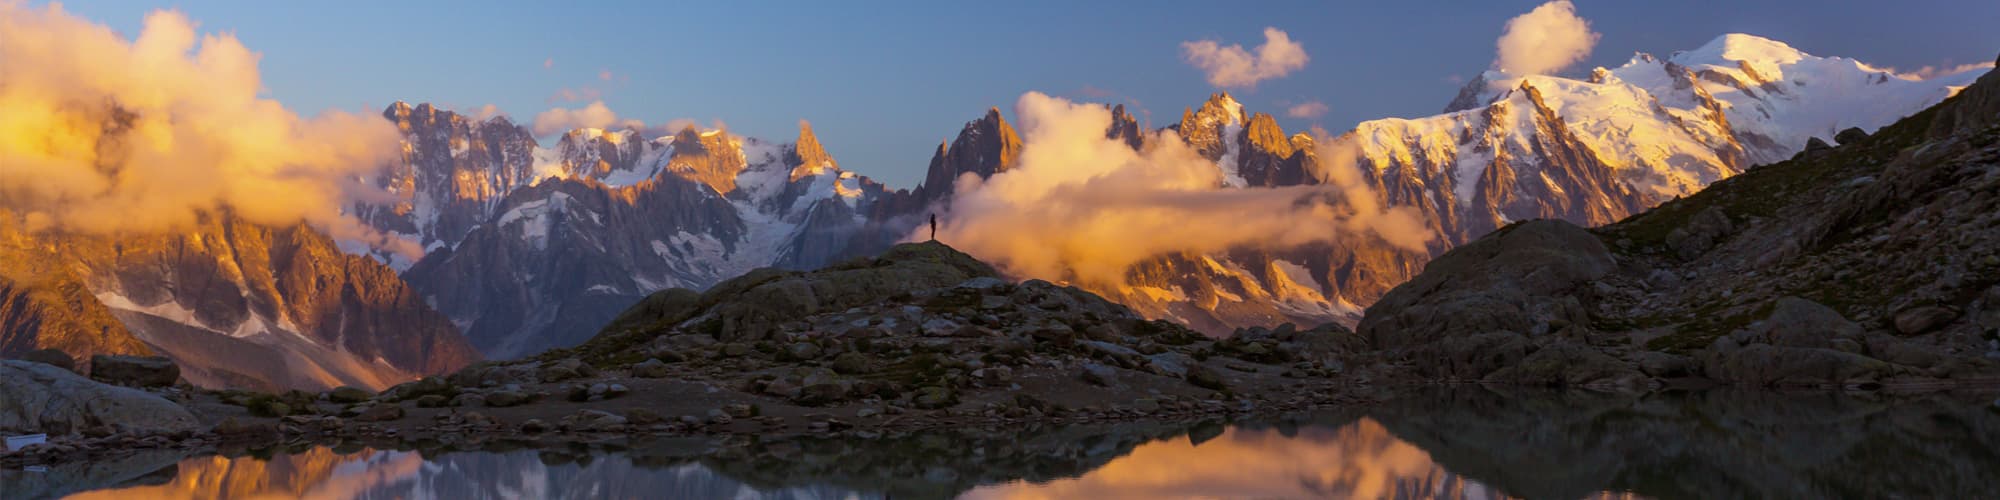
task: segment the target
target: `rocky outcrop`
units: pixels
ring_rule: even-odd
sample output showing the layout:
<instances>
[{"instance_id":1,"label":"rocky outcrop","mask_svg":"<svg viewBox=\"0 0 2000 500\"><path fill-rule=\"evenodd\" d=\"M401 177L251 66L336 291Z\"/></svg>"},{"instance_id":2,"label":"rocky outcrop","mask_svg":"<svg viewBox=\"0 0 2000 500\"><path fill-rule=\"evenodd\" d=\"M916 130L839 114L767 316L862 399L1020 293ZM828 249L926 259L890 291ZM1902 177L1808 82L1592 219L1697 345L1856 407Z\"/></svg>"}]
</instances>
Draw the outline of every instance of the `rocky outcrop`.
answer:
<instances>
[{"instance_id":1,"label":"rocky outcrop","mask_svg":"<svg viewBox=\"0 0 2000 500\"><path fill-rule=\"evenodd\" d=\"M969 173L985 179L1012 166L1022 147L1021 139L996 108L990 108L983 117L966 124L949 146L941 143L930 162L925 180L917 190L919 199L928 204L949 198L959 176Z\"/></svg>"},{"instance_id":2,"label":"rocky outcrop","mask_svg":"<svg viewBox=\"0 0 2000 500\"><path fill-rule=\"evenodd\" d=\"M113 432L148 434L182 433L200 430L199 423L187 409L158 396L143 391L95 382L65 370L44 364L9 360L0 362L0 433L10 434L27 433L67 434L88 429L108 429Z\"/></svg>"}]
</instances>

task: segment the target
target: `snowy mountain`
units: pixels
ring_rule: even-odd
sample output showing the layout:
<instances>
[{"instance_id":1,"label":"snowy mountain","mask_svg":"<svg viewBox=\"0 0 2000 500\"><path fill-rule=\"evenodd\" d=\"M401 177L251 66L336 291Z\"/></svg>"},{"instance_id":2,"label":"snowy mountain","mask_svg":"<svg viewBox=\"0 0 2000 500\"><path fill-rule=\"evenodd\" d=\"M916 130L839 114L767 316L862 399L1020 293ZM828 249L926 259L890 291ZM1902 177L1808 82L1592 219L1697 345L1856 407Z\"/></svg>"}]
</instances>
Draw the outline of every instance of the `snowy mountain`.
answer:
<instances>
[{"instance_id":1,"label":"snowy mountain","mask_svg":"<svg viewBox=\"0 0 2000 500\"><path fill-rule=\"evenodd\" d=\"M1558 218L1589 225L1607 224L1760 164L1786 158L1804 148L1810 137L1829 139L1850 126L1870 131L1943 100L1977 78L1979 70L1922 79L1896 74L1849 59L1811 56L1777 41L1733 33L1664 59L1640 53L1618 69L1596 68L1585 81L1545 75L1513 76L1491 70L1467 85L1443 114L1420 118L1368 120L1337 139L1360 145L1354 159L1386 205L1418 207L1443 245L1417 253L1360 238L1284 252L1167 257L1132 271L1133 289L1100 291L1151 316L1173 318L1212 332L1283 321L1350 320L1392 286L1408 279L1436 253L1521 219ZM1219 94L1185 116L1176 128L1190 144L1217 161L1230 186L1265 186L1319 183L1311 137L1294 136L1287 142L1274 123L1244 113L1234 99Z\"/></svg>"},{"instance_id":2,"label":"snowy mountain","mask_svg":"<svg viewBox=\"0 0 2000 500\"><path fill-rule=\"evenodd\" d=\"M407 194L400 203L356 206L375 226L420 242L428 251L419 263L380 254L489 356L510 357L582 341L624 307L653 291L669 287L703 288L758 267L811 268L878 251L904 237L948 197L960 175L987 177L1009 169L1022 149L1021 139L995 107L936 149L923 186L896 191L839 167L805 125L790 145L691 128L651 139L636 130L575 129L542 148L525 129L502 118L475 121L425 105L396 104L383 114L403 127L409 146L404 165L378 182ZM1124 290L1094 290L1152 317L1173 319L1210 332L1282 322L1350 321L1385 291L1413 275L1435 254L1516 220L1554 217L1594 225L1613 221L1804 148L1809 137L1831 138L1846 127L1872 130L1945 98L1978 76L1969 72L1918 80L1847 59L1811 56L1778 42L1747 35L1725 35L1701 47L1662 58L1640 53L1619 68L1594 70L1585 79L1486 72L1465 87L1440 115L1367 121L1338 137L1384 204L1417 208L1437 238L1425 251L1406 250L1365 234L1281 252L1250 251L1162 256L1131 269ZM1218 165L1225 189L1323 184L1319 140L1306 134L1287 134L1270 115L1251 112L1228 94L1216 94L1168 128ZM1146 135L1120 106L1108 135L1140 149Z\"/></svg>"},{"instance_id":3,"label":"snowy mountain","mask_svg":"<svg viewBox=\"0 0 2000 500\"><path fill-rule=\"evenodd\" d=\"M576 130L563 135L554 149L536 149L538 179L498 198L461 239L444 241L403 275L483 351L497 357L520 356L583 341L623 309L649 293L671 287L701 289L760 267L819 267L839 258L883 249L907 229L880 232L871 211L911 196L905 191L889 191L880 184L841 169L819 146L809 127L802 127L800 139L789 146L689 127L673 135L647 140L634 131Z\"/></svg>"}]
</instances>

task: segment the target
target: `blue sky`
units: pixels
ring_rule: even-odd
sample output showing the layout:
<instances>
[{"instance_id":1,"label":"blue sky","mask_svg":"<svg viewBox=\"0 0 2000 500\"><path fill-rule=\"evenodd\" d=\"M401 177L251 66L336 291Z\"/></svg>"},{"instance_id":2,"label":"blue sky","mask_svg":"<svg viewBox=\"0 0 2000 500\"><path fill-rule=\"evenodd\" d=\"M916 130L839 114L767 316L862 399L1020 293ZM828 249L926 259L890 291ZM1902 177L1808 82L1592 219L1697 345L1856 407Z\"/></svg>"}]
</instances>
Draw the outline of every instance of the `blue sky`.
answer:
<instances>
[{"instance_id":1,"label":"blue sky","mask_svg":"<svg viewBox=\"0 0 2000 500\"><path fill-rule=\"evenodd\" d=\"M1461 79L1489 67L1503 22L1540 4L1535 1L1421 2L1261 2L1246 6L1221 2L605 2L574 5L502 2L247 2L190 0L158 3L114 1L64 4L70 11L135 36L146 13L163 7L182 10L206 32L230 31L261 55L267 93L304 115L330 108L377 110L396 99L468 109L491 103L524 124L544 109L587 105L552 99L562 89L594 89L618 115L660 124L672 119L721 120L739 134L789 142L800 118L810 120L825 146L845 167L902 188L916 185L935 146L992 105L1009 111L1021 93L1033 90L1080 100L1124 103L1150 113L1151 126L1165 126L1216 89L1182 59L1180 42L1205 39L1252 47L1263 42L1262 28L1277 27L1302 44L1312 60L1303 69L1234 93L1252 110L1278 114L1288 132L1319 124L1336 131L1371 118L1434 115L1454 95ZM1848 57L1900 69L1991 61L2000 47L2000 3L1992 0L1644 2L1584 1L1576 9L1603 36L1588 59L1565 72L1582 75L1594 66L1616 66L1637 50L1659 54L1693 48L1722 33L1745 32L1774 38L1816 55ZM1285 105L1317 100L1331 110L1317 119L1281 117Z\"/></svg>"}]
</instances>

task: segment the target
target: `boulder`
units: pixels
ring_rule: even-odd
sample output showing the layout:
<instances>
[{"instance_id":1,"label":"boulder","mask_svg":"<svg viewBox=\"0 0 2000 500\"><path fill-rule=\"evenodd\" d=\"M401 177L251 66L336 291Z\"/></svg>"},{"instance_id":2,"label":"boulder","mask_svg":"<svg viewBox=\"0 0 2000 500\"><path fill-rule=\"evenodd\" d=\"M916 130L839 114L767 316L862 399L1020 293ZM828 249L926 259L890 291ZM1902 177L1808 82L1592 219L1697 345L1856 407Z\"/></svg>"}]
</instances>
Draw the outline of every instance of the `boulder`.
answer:
<instances>
[{"instance_id":1,"label":"boulder","mask_svg":"<svg viewBox=\"0 0 2000 500\"><path fill-rule=\"evenodd\" d=\"M1897 331L1905 335L1919 335L1931 332L1948 324L1958 318L1958 312L1948 307L1932 305L1908 308L1896 314L1894 321Z\"/></svg>"},{"instance_id":2,"label":"boulder","mask_svg":"<svg viewBox=\"0 0 2000 500\"><path fill-rule=\"evenodd\" d=\"M405 411L399 405L383 403L371 406L354 417L354 421L367 422L374 422L391 421L401 419L405 415Z\"/></svg>"},{"instance_id":3,"label":"boulder","mask_svg":"<svg viewBox=\"0 0 2000 500\"><path fill-rule=\"evenodd\" d=\"M630 369L632 376L643 378L663 378L670 375L670 368L668 364L658 359L649 359L632 365Z\"/></svg>"},{"instance_id":4,"label":"boulder","mask_svg":"<svg viewBox=\"0 0 2000 500\"><path fill-rule=\"evenodd\" d=\"M64 434L85 428L108 427L114 431L139 434L158 434L199 430L200 424L187 409L157 395L138 390L95 382L56 366L24 361L0 361L0 432Z\"/></svg>"},{"instance_id":5,"label":"boulder","mask_svg":"<svg viewBox=\"0 0 2000 500\"><path fill-rule=\"evenodd\" d=\"M1086 363L1081 367L1080 376L1081 380L1094 385L1110 387L1117 385L1117 370L1109 366L1096 363Z\"/></svg>"},{"instance_id":6,"label":"boulder","mask_svg":"<svg viewBox=\"0 0 2000 500\"><path fill-rule=\"evenodd\" d=\"M1186 379L1191 384L1202 388L1219 391L1229 389L1226 380L1217 372L1199 364L1188 367Z\"/></svg>"},{"instance_id":7,"label":"boulder","mask_svg":"<svg viewBox=\"0 0 2000 500\"><path fill-rule=\"evenodd\" d=\"M67 352L53 348L46 348L27 352L19 356L20 360L46 364L74 372L75 368L74 360Z\"/></svg>"},{"instance_id":8,"label":"boulder","mask_svg":"<svg viewBox=\"0 0 2000 500\"><path fill-rule=\"evenodd\" d=\"M1753 324L1744 332L1736 334L1738 342L1743 344L1760 343L1789 347L1833 348L1835 339L1860 340L1862 332L1861 326L1847 319L1832 309L1813 301L1797 297L1781 297L1774 303L1772 313L1764 320Z\"/></svg>"},{"instance_id":9,"label":"boulder","mask_svg":"<svg viewBox=\"0 0 2000 500\"><path fill-rule=\"evenodd\" d=\"M374 394L364 389L348 386L341 386L330 391L327 396L328 400L335 403L348 404L356 403L369 400L374 397Z\"/></svg>"},{"instance_id":10,"label":"boulder","mask_svg":"<svg viewBox=\"0 0 2000 500\"><path fill-rule=\"evenodd\" d=\"M1847 145L1864 140L1870 135L1858 127L1850 127L1839 132L1834 136L1834 140L1841 145Z\"/></svg>"},{"instance_id":11,"label":"boulder","mask_svg":"<svg viewBox=\"0 0 2000 500\"><path fill-rule=\"evenodd\" d=\"M509 407L522 405L531 401L532 397L524 392L517 390L500 390L487 393L483 398L484 405L490 407Z\"/></svg>"},{"instance_id":12,"label":"boulder","mask_svg":"<svg viewBox=\"0 0 2000 500\"><path fill-rule=\"evenodd\" d=\"M1684 260L1692 260L1706 252L1734 230L1733 224L1725 213L1717 207L1710 207L1699 212L1685 224L1670 231L1666 237L1666 245Z\"/></svg>"},{"instance_id":13,"label":"boulder","mask_svg":"<svg viewBox=\"0 0 2000 500\"><path fill-rule=\"evenodd\" d=\"M177 382L180 376L179 367L165 357L147 357L116 355L93 355L91 363L91 378L103 382L119 385L138 387L168 387Z\"/></svg>"},{"instance_id":14,"label":"boulder","mask_svg":"<svg viewBox=\"0 0 2000 500\"><path fill-rule=\"evenodd\" d=\"M948 407L957 404L956 395L947 388L933 386L927 386L917 390L912 399L912 404L921 409L935 409Z\"/></svg>"},{"instance_id":15,"label":"boulder","mask_svg":"<svg viewBox=\"0 0 2000 500\"><path fill-rule=\"evenodd\" d=\"M794 403L804 406L824 406L836 403L845 398L847 390L839 384L822 382L808 385L801 388L797 396L792 399Z\"/></svg>"}]
</instances>

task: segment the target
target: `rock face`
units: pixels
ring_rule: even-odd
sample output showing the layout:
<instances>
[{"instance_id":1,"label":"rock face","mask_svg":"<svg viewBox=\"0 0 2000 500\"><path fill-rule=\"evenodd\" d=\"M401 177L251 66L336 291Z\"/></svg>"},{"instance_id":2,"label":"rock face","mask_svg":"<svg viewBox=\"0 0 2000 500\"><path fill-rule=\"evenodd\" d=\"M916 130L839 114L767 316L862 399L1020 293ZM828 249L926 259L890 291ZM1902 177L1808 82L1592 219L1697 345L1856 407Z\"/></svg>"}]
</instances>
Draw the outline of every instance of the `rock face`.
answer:
<instances>
[{"instance_id":1,"label":"rock face","mask_svg":"<svg viewBox=\"0 0 2000 500\"><path fill-rule=\"evenodd\" d=\"M9 360L0 362L0 431L7 434L28 433L67 434L89 428L107 427L116 432L152 434L198 431L200 425L188 410L161 397L138 390L94 382L66 370L44 364Z\"/></svg>"},{"instance_id":2,"label":"rock face","mask_svg":"<svg viewBox=\"0 0 2000 500\"><path fill-rule=\"evenodd\" d=\"M180 370L172 361L161 357L142 357L111 355L96 355L91 358L91 379L116 385L146 388L165 387L175 384L180 379Z\"/></svg>"},{"instance_id":3,"label":"rock face","mask_svg":"<svg viewBox=\"0 0 2000 500\"><path fill-rule=\"evenodd\" d=\"M59 347L80 357L102 354L158 354L175 361L188 381L203 386L277 390L296 388L317 390L342 385L382 388L418 374L449 371L479 358L445 318L429 308L391 269L366 257L344 254L328 237L308 227L273 228L247 223L226 215L214 215L179 233L118 237L21 232L0 226L0 260L32 270L57 270L39 274L26 296L77 307L67 314L43 314L40 322L11 320L0 334L4 339L35 339L6 346L8 350L34 346Z\"/></svg>"},{"instance_id":4,"label":"rock face","mask_svg":"<svg viewBox=\"0 0 2000 500\"><path fill-rule=\"evenodd\" d=\"M2000 128L2000 113L1965 113L2000 85L2000 76L1988 74L1956 97L1865 137L1747 172L1688 197L1592 232L1546 220L1517 224L1447 253L1370 308L1359 332L1418 377L1559 385L1637 385L1645 378L1697 377L1750 386L1868 387L1910 383L1989 383L2000 374L2000 274L2000 197ZM1955 120L1951 135L1935 136L1941 116Z\"/></svg>"}]
</instances>

